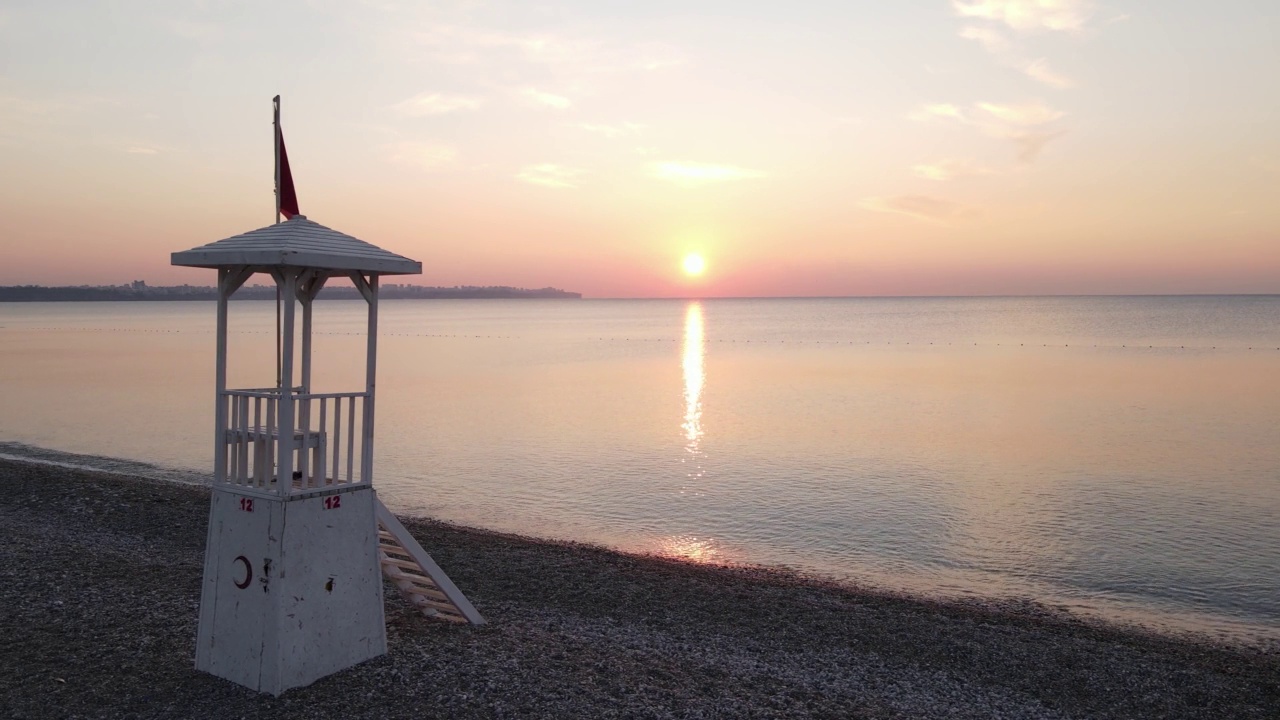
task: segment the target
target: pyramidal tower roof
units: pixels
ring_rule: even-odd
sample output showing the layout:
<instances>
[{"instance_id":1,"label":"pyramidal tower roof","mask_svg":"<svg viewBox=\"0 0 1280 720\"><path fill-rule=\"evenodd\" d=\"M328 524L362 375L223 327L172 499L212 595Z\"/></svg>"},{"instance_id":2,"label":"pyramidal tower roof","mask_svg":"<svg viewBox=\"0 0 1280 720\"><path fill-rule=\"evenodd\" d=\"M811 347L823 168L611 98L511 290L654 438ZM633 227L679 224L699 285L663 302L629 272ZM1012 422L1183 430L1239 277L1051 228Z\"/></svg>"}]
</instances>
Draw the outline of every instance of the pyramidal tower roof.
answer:
<instances>
[{"instance_id":1,"label":"pyramidal tower roof","mask_svg":"<svg viewBox=\"0 0 1280 720\"><path fill-rule=\"evenodd\" d=\"M235 266L283 266L317 268L341 271L355 271L379 274L421 274L421 263L383 249L310 220L303 215L296 215L289 220L187 250L171 254L171 265L211 268Z\"/></svg>"}]
</instances>

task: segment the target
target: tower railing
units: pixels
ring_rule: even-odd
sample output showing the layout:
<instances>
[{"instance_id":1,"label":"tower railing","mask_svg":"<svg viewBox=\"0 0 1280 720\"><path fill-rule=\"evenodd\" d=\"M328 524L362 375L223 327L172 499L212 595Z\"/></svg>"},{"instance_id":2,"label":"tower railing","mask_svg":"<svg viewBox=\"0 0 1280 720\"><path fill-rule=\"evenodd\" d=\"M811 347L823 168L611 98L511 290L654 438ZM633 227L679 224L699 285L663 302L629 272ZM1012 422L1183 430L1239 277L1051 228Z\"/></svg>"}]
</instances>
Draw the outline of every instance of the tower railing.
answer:
<instances>
[{"instance_id":1,"label":"tower railing","mask_svg":"<svg viewBox=\"0 0 1280 720\"><path fill-rule=\"evenodd\" d=\"M371 405L368 392L336 393L306 393L295 387L284 394L273 388L227 390L218 394L225 425L220 428L222 463L217 463L214 482L278 494L292 494L330 487L371 483L370 443L365 428L369 427ZM286 448L292 459L292 476L281 483L278 464L280 443L288 443ZM282 403L291 403L294 427L281 429Z\"/></svg>"}]
</instances>

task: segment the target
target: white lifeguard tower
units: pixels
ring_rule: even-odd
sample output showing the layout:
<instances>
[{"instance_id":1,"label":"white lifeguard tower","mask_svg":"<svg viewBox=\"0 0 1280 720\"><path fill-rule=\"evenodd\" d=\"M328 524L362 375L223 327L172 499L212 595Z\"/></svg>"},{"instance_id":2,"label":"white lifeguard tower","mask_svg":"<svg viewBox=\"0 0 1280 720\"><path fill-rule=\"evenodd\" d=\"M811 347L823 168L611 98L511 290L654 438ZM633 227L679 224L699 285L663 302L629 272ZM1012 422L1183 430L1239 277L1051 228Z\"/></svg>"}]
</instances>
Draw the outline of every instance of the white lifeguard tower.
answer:
<instances>
[{"instance_id":1,"label":"white lifeguard tower","mask_svg":"<svg viewBox=\"0 0 1280 720\"><path fill-rule=\"evenodd\" d=\"M172 265L218 269L215 388L214 471L196 654L196 668L275 696L386 652L382 576L385 572L407 598L428 615L453 622L484 623L480 615L378 499L372 487L379 276L421 273L421 264L296 215L289 220L172 255ZM348 278L368 303L367 364L363 391L324 394L311 392L312 304L321 288L331 277ZM227 387L228 300L256 272L272 276L280 293L278 380L275 388L231 389ZM298 304L302 308L300 350L296 345Z\"/></svg>"}]
</instances>

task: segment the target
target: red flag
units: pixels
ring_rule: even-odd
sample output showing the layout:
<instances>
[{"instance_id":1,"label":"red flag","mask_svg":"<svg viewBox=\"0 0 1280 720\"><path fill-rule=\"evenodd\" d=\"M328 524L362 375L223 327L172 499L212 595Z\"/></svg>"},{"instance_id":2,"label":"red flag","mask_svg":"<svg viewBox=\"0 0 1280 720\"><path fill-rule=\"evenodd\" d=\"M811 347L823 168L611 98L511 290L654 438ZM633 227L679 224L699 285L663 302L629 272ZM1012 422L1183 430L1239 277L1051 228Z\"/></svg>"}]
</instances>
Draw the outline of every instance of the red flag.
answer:
<instances>
[{"instance_id":1,"label":"red flag","mask_svg":"<svg viewBox=\"0 0 1280 720\"><path fill-rule=\"evenodd\" d=\"M300 213L295 189L291 173L279 118L279 96L275 96L275 133L277 172L277 203L280 214L289 219Z\"/></svg>"}]
</instances>

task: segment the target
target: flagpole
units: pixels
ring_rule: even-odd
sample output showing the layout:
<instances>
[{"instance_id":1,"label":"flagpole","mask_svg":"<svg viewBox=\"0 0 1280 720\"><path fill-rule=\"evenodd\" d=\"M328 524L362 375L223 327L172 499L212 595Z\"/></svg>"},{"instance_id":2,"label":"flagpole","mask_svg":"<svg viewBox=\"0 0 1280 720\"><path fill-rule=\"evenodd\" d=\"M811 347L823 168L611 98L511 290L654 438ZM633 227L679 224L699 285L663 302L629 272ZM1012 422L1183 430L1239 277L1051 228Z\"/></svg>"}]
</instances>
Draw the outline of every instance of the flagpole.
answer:
<instances>
[{"instance_id":1,"label":"flagpole","mask_svg":"<svg viewBox=\"0 0 1280 720\"><path fill-rule=\"evenodd\" d=\"M273 134L274 168L275 222L279 224L281 216L280 209L281 204L280 187L280 129L279 125L280 117L280 96L276 95L273 99ZM282 390L282 357L281 288L277 281L276 294L276 353L277 387Z\"/></svg>"},{"instance_id":2,"label":"flagpole","mask_svg":"<svg viewBox=\"0 0 1280 720\"><path fill-rule=\"evenodd\" d=\"M273 130L275 209L275 222L279 223L281 218L280 175L280 96L276 95L273 99Z\"/></svg>"}]
</instances>

